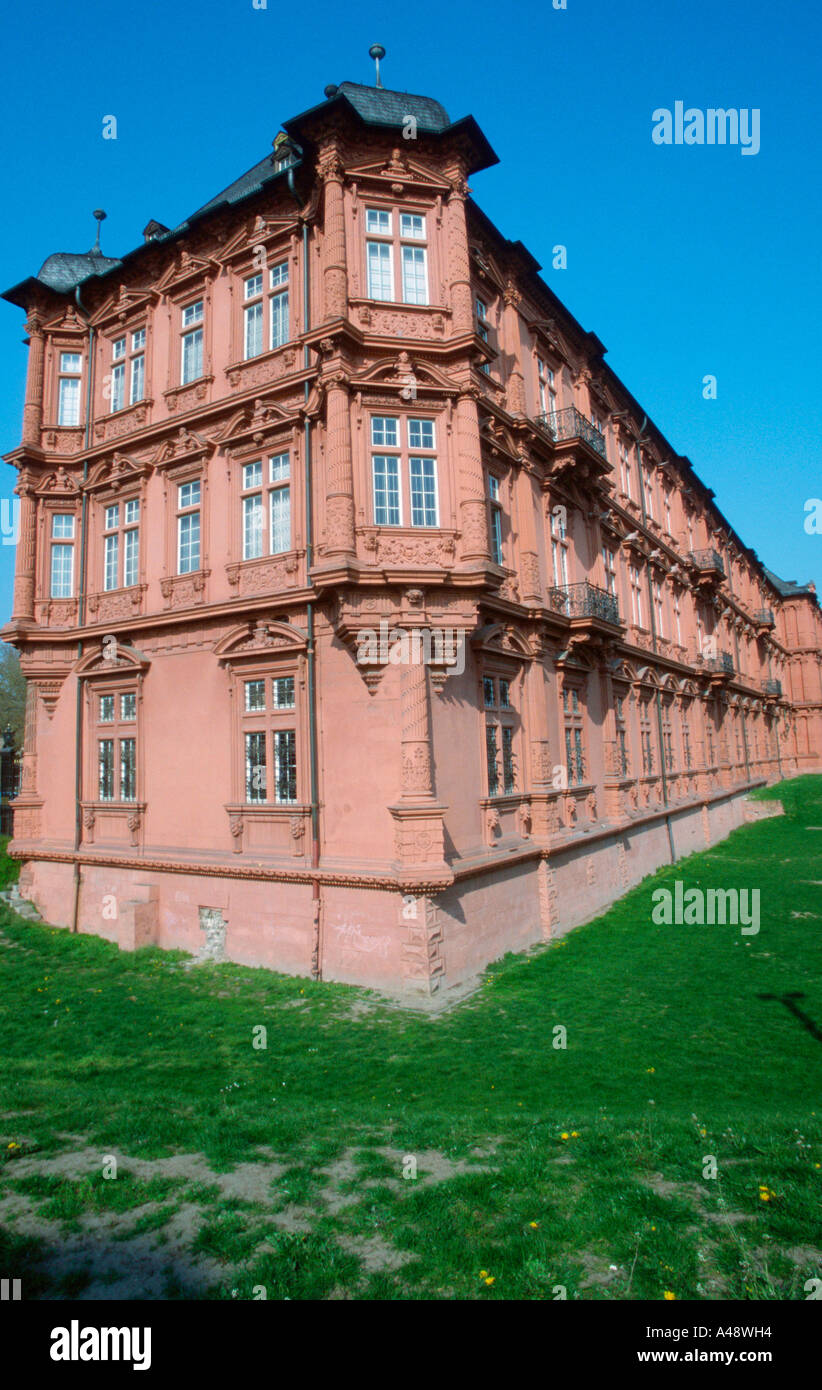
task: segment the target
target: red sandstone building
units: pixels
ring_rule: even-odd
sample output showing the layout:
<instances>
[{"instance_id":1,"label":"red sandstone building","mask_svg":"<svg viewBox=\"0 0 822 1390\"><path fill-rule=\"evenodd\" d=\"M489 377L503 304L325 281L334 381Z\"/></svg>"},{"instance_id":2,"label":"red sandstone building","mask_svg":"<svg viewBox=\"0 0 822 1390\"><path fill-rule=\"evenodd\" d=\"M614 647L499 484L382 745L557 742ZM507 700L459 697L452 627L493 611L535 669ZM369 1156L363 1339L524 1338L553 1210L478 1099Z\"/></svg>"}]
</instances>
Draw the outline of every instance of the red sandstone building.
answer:
<instances>
[{"instance_id":1,"label":"red sandstone building","mask_svg":"<svg viewBox=\"0 0 822 1390\"><path fill-rule=\"evenodd\" d=\"M2 634L19 649L28 684L25 757L12 852L23 861L21 885L49 921L133 945L151 942L328 978L427 991L462 981L497 955L567 930L661 863L713 842L739 823L749 787L819 766L822 743L822 623L814 589L777 580L733 531L687 458L678 455L604 361L605 348L547 289L528 250L502 236L470 198L467 179L497 159L472 117L452 122L438 101L345 82L287 125L271 154L172 231L152 220L141 245L121 258L58 253L4 297L26 310L30 350L22 442L7 458L19 469L20 525L13 618ZM398 633L427 640L426 661L403 659Z\"/></svg>"}]
</instances>

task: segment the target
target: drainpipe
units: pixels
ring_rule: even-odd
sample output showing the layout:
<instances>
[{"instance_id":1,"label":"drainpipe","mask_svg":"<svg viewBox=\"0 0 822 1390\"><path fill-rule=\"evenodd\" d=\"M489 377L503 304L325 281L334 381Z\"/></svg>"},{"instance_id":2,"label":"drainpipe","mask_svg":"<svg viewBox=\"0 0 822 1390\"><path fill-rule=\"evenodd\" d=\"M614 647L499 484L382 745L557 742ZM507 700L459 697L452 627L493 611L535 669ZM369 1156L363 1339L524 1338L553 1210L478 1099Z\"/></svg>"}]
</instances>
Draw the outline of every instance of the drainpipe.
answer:
<instances>
[{"instance_id":1,"label":"drainpipe","mask_svg":"<svg viewBox=\"0 0 822 1390\"><path fill-rule=\"evenodd\" d=\"M311 832L312 904L313 938L312 943L312 976L318 980L322 979L321 905L320 882L316 872L319 865L320 835L318 785L316 653L314 601L310 598L307 603L307 667L309 734L309 775ZM312 446L310 422L306 413L304 424L304 479L307 588L312 589L311 571L313 564ZM302 220L304 335L310 330L310 277L308 223ZM287 186L299 209L302 204L295 189L293 167L287 170ZM310 368L310 350L307 341L304 345L304 369ZM311 393L307 377L304 383L304 397L306 404Z\"/></svg>"},{"instance_id":2,"label":"drainpipe","mask_svg":"<svg viewBox=\"0 0 822 1390\"><path fill-rule=\"evenodd\" d=\"M669 843L671 862L676 863L676 857L673 830L667 808L669 804L661 696L658 687L656 693L656 706L658 726L658 738L660 753L660 765L662 781L663 803L666 809L665 822ZM640 446L647 422L647 416L644 416L635 445L637 457L640 501L643 527L647 527L647 518L644 491L644 479ZM655 623L653 585L650 564L648 570L648 589L650 622L653 653L658 655L657 635Z\"/></svg>"},{"instance_id":3,"label":"drainpipe","mask_svg":"<svg viewBox=\"0 0 822 1390\"><path fill-rule=\"evenodd\" d=\"M71 928L72 934L78 932L78 921L81 875L79 857L82 835L82 724L83 681L78 677L76 689L75 728L75 812L73 898ZM84 443L83 484L88 480L88 452L90 445L92 419L95 331L88 312L81 302L79 285L75 289L75 303L89 325L89 338ZM85 626L87 539L87 494L84 487L81 503L80 554L78 593L78 627ZM79 639L76 656L79 661L83 653L83 641Z\"/></svg>"}]
</instances>

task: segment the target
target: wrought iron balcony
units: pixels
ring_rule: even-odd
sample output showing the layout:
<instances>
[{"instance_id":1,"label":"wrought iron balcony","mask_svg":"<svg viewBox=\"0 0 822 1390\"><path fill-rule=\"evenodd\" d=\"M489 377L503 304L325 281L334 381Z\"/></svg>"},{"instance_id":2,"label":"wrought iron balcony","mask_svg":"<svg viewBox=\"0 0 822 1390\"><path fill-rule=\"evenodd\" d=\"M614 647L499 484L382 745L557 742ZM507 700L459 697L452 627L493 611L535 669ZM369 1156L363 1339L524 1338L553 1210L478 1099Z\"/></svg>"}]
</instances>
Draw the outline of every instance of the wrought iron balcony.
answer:
<instances>
[{"instance_id":1,"label":"wrought iron balcony","mask_svg":"<svg viewBox=\"0 0 822 1390\"><path fill-rule=\"evenodd\" d=\"M705 668L710 671L725 675L734 675L735 671L733 659L729 653L723 651L718 652L716 656L703 658L702 663Z\"/></svg>"},{"instance_id":2,"label":"wrought iron balcony","mask_svg":"<svg viewBox=\"0 0 822 1390\"><path fill-rule=\"evenodd\" d=\"M549 589L549 605L554 611L562 613L571 618L596 618L615 626L620 624L619 610L616 596L603 589L584 581L580 583Z\"/></svg>"},{"instance_id":3,"label":"wrought iron balcony","mask_svg":"<svg viewBox=\"0 0 822 1390\"><path fill-rule=\"evenodd\" d=\"M755 620L759 625L771 628L775 627L775 617L772 609L768 608L764 608L756 611L754 615Z\"/></svg>"},{"instance_id":4,"label":"wrought iron balcony","mask_svg":"<svg viewBox=\"0 0 822 1390\"><path fill-rule=\"evenodd\" d=\"M557 443L577 438L584 440L592 449L604 458L607 458L605 437L576 407L569 407L558 411L542 414L537 417L539 422L552 436Z\"/></svg>"},{"instance_id":5,"label":"wrought iron balcony","mask_svg":"<svg viewBox=\"0 0 822 1390\"><path fill-rule=\"evenodd\" d=\"M782 693L782 685L780 680L773 678L768 678L763 683L763 689L765 694L770 696L781 697Z\"/></svg>"},{"instance_id":6,"label":"wrought iron balcony","mask_svg":"<svg viewBox=\"0 0 822 1390\"><path fill-rule=\"evenodd\" d=\"M691 559L703 573L725 576L724 564L721 555L713 548L691 551Z\"/></svg>"}]
</instances>

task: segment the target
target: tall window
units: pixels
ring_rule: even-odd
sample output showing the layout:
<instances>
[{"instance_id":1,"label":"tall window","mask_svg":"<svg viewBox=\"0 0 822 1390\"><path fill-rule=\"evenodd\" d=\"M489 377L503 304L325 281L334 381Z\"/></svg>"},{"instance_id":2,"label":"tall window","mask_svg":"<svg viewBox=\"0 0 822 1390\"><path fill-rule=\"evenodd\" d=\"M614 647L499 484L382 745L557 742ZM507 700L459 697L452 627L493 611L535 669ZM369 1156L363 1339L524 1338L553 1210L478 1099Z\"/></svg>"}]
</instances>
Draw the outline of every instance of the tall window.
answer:
<instances>
[{"instance_id":1,"label":"tall window","mask_svg":"<svg viewBox=\"0 0 822 1390\"><path fill-rule=\"evenodd\" d=\"M393 417L373 415L371 419L372 474L374 523L379 526L402 526L406 515L412 527L435 527L439 525L435 420L419 417Z\"/></svg>"},{"instance_id":2,"label":"tall window","mask_svg":"<svg viewBox=\"0 0 822 1390\"><path fill-rule=\"evenodd\" d=\"M422 214L403 212L398 209L374 208L366 208L366 253L368 298L424 305L429 302L428 286L427 235L426 217ZM399 274L399 285L395 281L395 273Z\"/></svg>"},{"instance_id":3,"label":"tall window","mask_svg":"<svg viewBox=\"0 0 822 1390\"><path fill-rule=\"evenodd\" d=\"M484 343L489 343L490 329L488 318L488 304L482 299L476 296L475 304L476 332ZM490 371L490 365L487 361L480 364L480 369L487 375Z\"/></svg>"},{"instance_id":4,"label":"tall window","mask_svg":"<svg viewBox=\"0 0 822 1390\"><path fill-rule=\"evenodd\" d=\"M203 327L204 309L202 300L198 300L182 308L182 323L183 329L181 345L181 383L186 384L196 380L203 375Z\"/></svg>"},{"instance_id":5,"label":"tall window","mask_svg":"<svg viewBox=\"0 0 822 1390\"><path fill-rule=\"evenodd\" d=\"M177 531L178 535L177 558L177 574L187 574L200 569L201 511L200 513L201 487L200 479L196 479L178 486Z\"/></svg>"},{"instance_id":6,"label":"tall window","mask_svg":"<svg viewBox=\"0 0 822 1390\"><path fill-rule=\"evenodd\" d=\"M515 794L517 781L514 742L516 714L511 701L511 679L492 675L485 675L482 682L484 711L487 782L489 796Z\"/></svg>"},{"instance_id":7,"label":"tall window","mask_svg":"<svg viewBox=\"0 0 822 1390\"><path fill-rule=\"evenodd\" d=\"M579 690L575 687L563 686L563 717L567 774L569 786L582 784L585 780L585 766L583 732L583 709Z\"/></svg>"},{"instance_id":8,"label":"tall window","mask_svg":"<svg viewBox=\"0 0 822 1390\"><path fill-rule=\"evenodd\" d=\"M110 405L112 414L142 400L145 392L145 355L146 329L142 328L113 341L111 357L112 364L111 375Z\"/></svg>"},{"instance_id":9,"label":"tall window","mask_svg":"<svg viewBox=\"0 0 822 1390\"><path fill-rule=\"evenodd\" d=\"M648 518L655 520L654 498L653 467L640 468L642 486L644 490L645 511Z\"/></svg>"},{"instance_id":10,"label":"tall window","mask_svg":"<svg viewBox=\"0 0 822 1390\"><path fill-rule=\"evenodd\" d=\"M641 574L638 566L631 564L629 568L629 579L631 595L632 613L632 619L635 626L643 627L642 590Z\"/></svg>"},{"instance_id":11,"label":"tall window","mask_svg":"<svg viewBox=\"0 0 822 1390\"><path fill-rule=\"evenodd\" d=\"M98 766L97 777L97 796L100 801L130 802L136 800L137 786L136 691L117 690L95 695L96 707L96 735Z\"/></svg>"},{"instance_id":12,"label":"tall window","mask_svg":"<svg viewBox=\"0 0 822 1390\"><path fill-rule=\"evenodd\" d=\"M488 474L489 524L492 560L499 565L503 565L502 522L502 507L500 497L500 481L494 474Z\"/></svg>"},{"instance_id":13,"label":"tall window","mask_svg":"<svg viewBox=\"0 0 822 1390\"><path fill-rule=\"evenodd\" d=\"M619 775L627 777L629 770L627 730L625 712L625 696L615 696L615 705L616 755L616 769Z\"/></svg>"},{"instance_id":14,"label":"tall window","mask_svg":"<svg viewBox=\"0 0 822 1390\"><path fill-rule=\"evenodd\" d=\"M665 531L669 536L673 536L672 525L672 506L671 493L669 488L663 485L662 491L663 497L663 520Z\"/></svg>"},{"instance_id":15,"label":"tall window","mask_svg":"<svg viewBox=\"0 0 822 1390\"><path fill-rule=\"evenodd\" d=\"M619 458L621 489L624 495L630 500L632 500L632 473L630 453L624 441L620 440L619 445Z\"/></svg>"},{"instance_id":16,"label":"tall window","mask_svg":"<svg viewBox=\"0 0 822 1390\"><path fill-rule=\"evenodd\" d=\"M50 594L52 598L71 598L73 594L75 515L55 513L52 516L50 568Z\"/></svg>"},{"instance_id":17,"label":"tall window","mask_svg":"<svg viewBox=\"0 0 822 1390\"><path fill-rule=\"evenodd\" d=\"M656 630L658 636L664 636L664 599L662 585L660 581L655 579L653 582L653 593Z\"/></svg>"},{"instance_id":18,"label":"tall window","mask_svg":"<svg viewBox=\"0 0 822 1390\"><path fill-rule=\"evenodd\" d=\"M244 693L242 718L245 777L245 801L250 804L294 804L297 800L297 773L295 715L295 680L293 675L279 677L263 676L243 681Z\"/></svg>"},{"instance_id":19,"label":"tall window","mask_svg":"<svg viewBox=\"0 0 822 1390\"><path fill-rule=\"evenodd\" d=\"M651 697L641 697L639 704L640 734L642 761L642 771L644 776L651 776L654 772L654 760L651 719Z\"/></svg>"},{"instance_id":20,"label":"tall window","mask_svg":"<svg viewBox=\"0 0 822 1390\"><path fill-rule=\"evenodd\" d=\"M288 263L284 260L271 267L269 273L269 307L270 321L269 340L272 350L288 342L290 337L289 318Z\"/></svg>"},{"instance_id":21,"label":"tall window","mask_svg":"<svg viewBox=\"0 0 822 1390\"><path fill-rule=\"evenodd\" d=\"M244 280L244 355L246 359L259 355L263 350L264 335L263 324L263 274L259 273Z\"/></svg>"},{"instance_id":22,"label":"tall window","mask_svg":"<svg viewBox=\"0 0 822 1390\"><path fill-rule=\"evenodd\" d=\"M103 584L105 591L135 585L138 581L139 555L139 532L140 504L138 499L130 499L121 503L107 505L104 510L104 569Z\"/></svg>"},{"instance_id":23,"label":"tall window","mask_svg":"<svg viewBox=\"0 0 822 1390\"><path fill-rule=\"evenodd\" d=\"M279 554L291 549L290 460L288 451L269 457L266 468L262 459L242 465L242 495L243 559L259 558L265 554ZM268 472L264 482L264 468Z\"/></svg>"},{"instance_id":24,"label":"tall window","mask_svg":"<svg viewBox=\"0 0 822 1390\"><path fill-rule=\"evenodd\" d=\"M715 719L713 706L712 702L705 705L704 710L704 716L706 747L706 766L711 767L715 766L715 743L714 739Z\"/></svg>"},{"instance_id":25,"label":"tall window","mask_svg":"<svg viewBox=\"0 0 822 1390\"><path fill-rule=\"evenodd\" d=\"M673 738L671 718L671 704L669 699L663 701L661 717L662 721L662 736L666 771L670 772L674 771L674 761Z\"/></svg>"},{"instance_id":26,"label":"tall window","mask_svg":"<svg viewBox=\"0 0 822 1390\"><path fill-rule=\"evenodd\" d=\"M690 770L692 766L691 731L691 701L682 701L681 711L683 764L686 770Z\"/></svg>"},{"instance_id":27,"label":"tall window","mask_svg":"<svg viewBox=\"0 0 822 1390\"><path fill-rule=\"evenodd\" d=\"M602 549L603 565L606 591L615 597L617 592L616 583L616 552L607 545L604 545Z\"/></svg>"},{"instance_id":28,"label":"tall window","mask_svg":"<svg viewBox=\"0 0 822 1390\"><path fill-rule=\"evenodd\" d=\"M554 583L556 587L563 587L568 585L568 547L566 509L562 505L552 508L551 517L551 548Z\"/></svg>"},{"instance_id":29,"label":"tall window","mask_svg":"<svg viewBox=\"0 0 822 1390\"><path fill-rule=\"evenodd\" d=\"M554 371L539 357L537 363L539 412L550 424L557 410L557 395Z\"/></svg>"},{"instance_id":30,"label":"tall window","mask_svg":"<svg viewBox=\"0 0 822 1390\"><path fill-rule=\"evenodd\" d=\"M60 352L60 370L58 390L58 424L62 426L77 426L80 422L80 406L82 363L82 355L77 352Z\"/></svg>"},{"instance_id":31,"label":"tall window","mask_svg":"<svg viewBox=\"0 0 822 1390\"><path fill-rule=\"evenodd\" d=\"M676 644L682 646L681 598L681 592L675 588L673 592L673 596L672 600L674 620L674 632Z\"/></svg>"}]
</instances>

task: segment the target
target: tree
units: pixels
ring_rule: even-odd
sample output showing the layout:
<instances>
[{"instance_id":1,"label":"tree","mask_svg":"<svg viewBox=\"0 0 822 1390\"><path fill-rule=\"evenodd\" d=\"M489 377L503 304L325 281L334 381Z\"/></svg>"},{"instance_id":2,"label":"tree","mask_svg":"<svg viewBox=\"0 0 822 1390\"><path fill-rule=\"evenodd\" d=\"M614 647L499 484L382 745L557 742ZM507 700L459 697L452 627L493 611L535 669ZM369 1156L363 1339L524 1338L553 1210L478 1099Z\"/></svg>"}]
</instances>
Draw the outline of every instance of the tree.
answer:
<instances>
[{"instance_id":1,"label":"tree","mask_svg":"<svg viewBox=\"0 0 822 1390\"><path fill-rule=\"evenodd\" d=\"M0 732L10 725L14 735L14 746L21 749L23 744L26 694L26 681L20 670L19 654L16 649L5 643L0 643Z\"/></svg>"}]
</instances>

